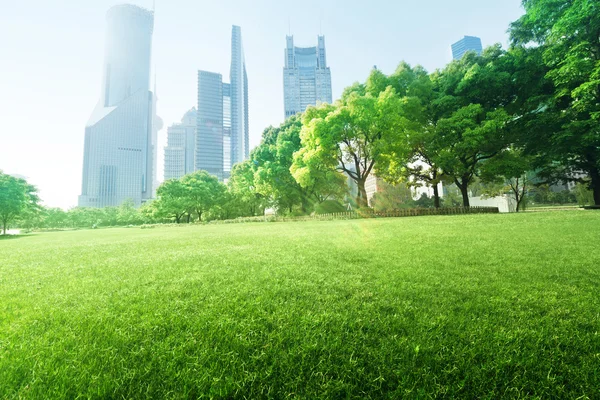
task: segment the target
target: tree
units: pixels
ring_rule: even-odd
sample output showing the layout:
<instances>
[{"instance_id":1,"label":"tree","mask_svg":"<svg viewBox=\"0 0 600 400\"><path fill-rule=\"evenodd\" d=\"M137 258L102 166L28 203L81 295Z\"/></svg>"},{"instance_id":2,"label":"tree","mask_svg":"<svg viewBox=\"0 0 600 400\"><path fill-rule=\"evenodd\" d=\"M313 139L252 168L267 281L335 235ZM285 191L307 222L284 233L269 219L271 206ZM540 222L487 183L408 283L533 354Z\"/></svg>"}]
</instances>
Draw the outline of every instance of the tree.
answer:
<instances>
[{"instance_id":1,"label":"tree","mask_svg":"<svg viewBox=\"0 0 600 400\"><path fill-rule=\"evenodd\" d=\"M255 163L251 158L241 163L234 165L228 183L228 190L230 194L228 201L228 209L227 214L233 214L239 216L252 216L263 215L268 201L264 195L258 192L255 180Z\"/></svg>"},{"instance_id":2,"label":"tree","mask_svg":"<svg viewBox=\"0 0 600 400\"><path fill-rule=\"evenodd\" d=\"M530 176L530 172L532 169L532 159L528 157L520 150L512 147L500 156L485 163L481 169L481 182L491 184L483 189L483 193L488 196L493 197L509 192L516 201L516 213L522 210L528 191L532 183Z\"/></svg>"},{"instance_id":3,"label":"tree","mask_svg":"<svg viewBox=\"0 0 600 400\"><path fill-rule=\"evenodd\" d=\"M34 186L29 184L23 179L15 178L0 171L0 221L3 234L6 235L9 224L13 222L18 218L29 212L36 212L39 201L37 190Z\"/></svg>"},{"instance_id":4,"label":"tree","mask_svg":"<svg viewBox=\"0 0 600 400\"><path fill-rule=\"evenodd\" d=\"M371 173L385 143L395 139L394 135L401 129L402 119L400 109L400 101L391 87L386 89L377 96L364 92L364 87L360 85L346 91L342 100L333 105L324 104L318 107L309 107L304 115L301 135L302 145L294 160L295 175L302 181L302 175L322 173L324 169L341 171L352 179L358 187L356 202L359 207L368 207L365 183Z\"/></svg>"},{"instance_id":5,"label":"tree","mask_svg":"<svg viewBox=\"0 0 600 400\"><path fill-rule=\"evenodd\" d=\"M151 214L157 218L173 218L178 223L180 223L183 216L187 213L186 190L181 180L173 179L164 182L157 190L157 200L150 203L152 208Z\"/></svg>"},{"instance_id":6,"label":"tree","mask_svg":"<svg viewBox=\"0 0 600 400\"><path fill-rule=\"evenodd\" d=\"M382 182L380 190L374 194L372 202L373 208L378 212L383 211L383 212L396 210L406 208L412 208L416 206L416 204L414 200L412 191L408 185L402 183L395 185L390 185L392 184Z\"/></svg>"},{"instance_id":7,"label":"tree","mask_svg":"<svg viewBox=\"0 0 600 400\"><path fill-rule=\"evenodd\" d=\"M525 15L511 25L510 32L513 46L521 51L541 53L546 72L545 77L554 85L552 95L539 100L538 110L530 119L531 134L526 138L528 151L538 156L537 165L540 174L550 182L565 180L586 182L593 193L594 203L600 206L600 4L595 0L524 0ZM588 174L587 182L582 172Z\"/></svg>"},{"instance_id":8,"label":"tree","mask_svg":"<svg viewBox=\"0 0 600 400\"><path fill-rule=\"evenodd\" d=\"M436 96L433 105L434 112L438 117L436 130L439 150L437 154L439 168L454 182L461 192L464 207L469 207L469 186L477 175L483 162L501 154L510 143L508 132L508 124L513 118L507 109L515 100L511 67L506 61L506 55L498 45L485 50L482 57L470 52L462 60L451 63L444 69L433 74L432 79Z\"/></svg>"},{"instance_id":9,"label":"tree","mask_svg":"<svg viewBox=\"0 0 600 400\"><path fill-rule=\"evenodd\" d=\"M225 185L220 182L216 176L210 175L207 171L200 170L184 176L181 180L181 184L183 188L183 202L186 211L190 216L193 212L197 217L199 222L202 221L202 215L213 207L221 203L226 189Z\"/></svg>"},{"instance_id":10,"label":"tree","mask_svg":"<svg viewBox=\"0 0 600 400\"><path fill-rule=\"evenodd\" d=\"M394 140L385 143L376 165L377 176L394 185L405 183L412 187L428 186L433 188L434 196L434 204L436 208L440 208L440 197L438 185L444 180L443 171L438 167L439 151L439 142L437 134L437 125L439 117L431 105L435 97L430 76L425 69L420 66L412 67L403 61L393 74L388 77L376 69L372 72L366 84L366 92L377 95L389 87L394 88L396 94L401 100L401 110L404 123L403 129L399 131Z\"/></svg>"},{"instance_id":11,"label":"tree","mask_svg":"<svg viewBox=\"0 0 600 400\"><path fill-rule=\"evenodd\" d=\"M286 209L290 212L298 205L303 213L308 213L313 205L329 199L336 199L342 197L346 190L346 179L334 170L323 168L308 170L302 165L295 163L295 155L301 148L301 134L302 124L301 117L295 116L288 119L278 128L269 128L264 132L261 144L252 154L252 158L255 164L255 183L259 192L272 199L275 206L281 210Z\"/></svg>"}]
</instances>

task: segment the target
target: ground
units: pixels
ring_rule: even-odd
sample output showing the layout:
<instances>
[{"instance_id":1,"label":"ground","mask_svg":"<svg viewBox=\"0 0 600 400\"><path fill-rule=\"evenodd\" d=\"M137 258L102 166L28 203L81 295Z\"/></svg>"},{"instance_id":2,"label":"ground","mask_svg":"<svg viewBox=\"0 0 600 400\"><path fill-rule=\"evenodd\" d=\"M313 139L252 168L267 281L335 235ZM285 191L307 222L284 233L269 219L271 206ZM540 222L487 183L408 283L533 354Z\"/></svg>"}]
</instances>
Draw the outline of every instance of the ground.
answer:
<instances>
[{"instance_id":1,"label":"ground","mask_svg":"<svg viewBox=\"0 0 600 400\"><path fill-rule=\"evenodd\" d=\"M600 398L600 212L569 211L529 214L445 216L367 220L196 226L145 229L135 228L46 233L0 240L0 398L147 398L422 398L445 397L476 398Z\"/></svg>"}]
</instances>

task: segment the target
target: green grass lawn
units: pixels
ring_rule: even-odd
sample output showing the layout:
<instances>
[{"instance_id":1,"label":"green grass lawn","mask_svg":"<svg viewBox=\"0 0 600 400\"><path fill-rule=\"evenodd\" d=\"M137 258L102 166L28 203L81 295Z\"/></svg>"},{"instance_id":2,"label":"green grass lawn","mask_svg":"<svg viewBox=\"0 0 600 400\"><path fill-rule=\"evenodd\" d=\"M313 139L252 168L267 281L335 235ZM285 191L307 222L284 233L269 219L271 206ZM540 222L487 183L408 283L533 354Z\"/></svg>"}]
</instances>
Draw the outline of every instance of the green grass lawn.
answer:
<instances>
[{"instance_id":1,"label":"green grass lawn","mask_svg":"<svg viewBox=\"0 0 600 400\"><path fill-rule=\"evenodd\" d=\"M0 398L361 398L600 398L600 213L584 211L511 215L477 215L321 222L244 224L145 229L137 228L38 234L0 241Z\"/></svg>"}]
</instances>

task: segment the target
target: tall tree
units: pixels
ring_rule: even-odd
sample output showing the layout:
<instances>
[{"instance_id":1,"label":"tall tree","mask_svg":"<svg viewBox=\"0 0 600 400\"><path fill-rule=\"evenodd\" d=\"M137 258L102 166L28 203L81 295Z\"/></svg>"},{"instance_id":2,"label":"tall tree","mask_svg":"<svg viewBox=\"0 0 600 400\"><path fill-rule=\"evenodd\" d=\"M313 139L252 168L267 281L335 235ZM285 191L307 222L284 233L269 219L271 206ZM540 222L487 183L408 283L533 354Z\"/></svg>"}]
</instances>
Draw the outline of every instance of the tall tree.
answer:
<instances>
[{"instance_id":1,"label":"tall tree","mask_svg":"<svg viewBox=\"0 0 600 400\"><path fill-rule=\"evenodd\" d=\"M526 52L541 52L544 64L547 69L546 76L554 85L553 96L540 102L536 116L530 125L532 129L527 141L528 150L539 156L537 166L541 174L551 181L562 180L582 180L581 172L589 175L588 186L593 191L594 203L600 206L600 5L597 0L524 0L525 15L511 25L510 32L513 46Z\"/></svg>"},{"instance_id":2,"label":"tall tree","mask_svg":"<svg viewBox=\"0 0 600 400\"><path fill-rule=\"evenodd\" d=\"M437 119L436 132L439 145L437 155L439 161L438 165L446 176L450 178L460 190L465 208L469 206L469 187L478 173L483 162L497 156L505 150L510 143L508 124L514 118L507 109L515 102L512 64L505 62L506 53L498 46L487 48L481 56L471 53L467 54L462 60L455 61L442 70L433 74L432 79L436 96L432 106Z\"/></svg>"},{"instance_id":3,"label":"tall tree","mask_svg":"<svg viewBox=\"0 0 600 400\"><path fill-rule=\"evenodd\" d=\"M388 87L393 87L397 96L401 98L401 111L404 122L403 127L396 132L395 139L387 142L382 149L376 165L377 176L394 185L404 182L410 186L417 187L425 185L432 188L434 193L434 206L440 208L440 202L439 183L445 178L443 172L438 165L440 148L437 132L437 124L440 117L434 111L431 105L435 97L431 80L427 71L420 66L412 67L403 61L393 74L388 76L377 70L373 70L366 84L367 93L379 94Z\"/></svg>"},{"instance_id":4,"label":"tall tree","mask_svg":"<svg viewBox=\"0 0 600 400\"><path fill-rule=\"evenodd\" d=\"M299 206L303 213L308 213L314 204L332 198L341 197L345 192L345 179L334 171L322 168L310 171L304 170L298 171L298 166L294 165L295 155L301 148L301 138L302 122L300 116L295 116L285 121L280 127L275 128L271 127L264 132L261 144L252 154L252 158L255 164L255 182L259 192L271 198L278 209L285 209L292 211L295 206Z\"/></svg>"},{"instance_id":5,"label":"tall tree","mask_svg":"<svg viewBox=\"0 0 600 400\"><path fill-rule=\"evenodd\" d=\"M318 107L310 107L303 116L302 147L295 158L296 171L318 172L325 168L342 172L351 178L358 187L356 202L359 207L368 207L365 182L374 169L375 164L385 143L393 140L402 123L402 117L399 111L400 101L393 88L389 87L376 96L365 92L364 86L358 85L346 91L342 99L334 105L322 105Z\"/></svg>"}]
</instances>

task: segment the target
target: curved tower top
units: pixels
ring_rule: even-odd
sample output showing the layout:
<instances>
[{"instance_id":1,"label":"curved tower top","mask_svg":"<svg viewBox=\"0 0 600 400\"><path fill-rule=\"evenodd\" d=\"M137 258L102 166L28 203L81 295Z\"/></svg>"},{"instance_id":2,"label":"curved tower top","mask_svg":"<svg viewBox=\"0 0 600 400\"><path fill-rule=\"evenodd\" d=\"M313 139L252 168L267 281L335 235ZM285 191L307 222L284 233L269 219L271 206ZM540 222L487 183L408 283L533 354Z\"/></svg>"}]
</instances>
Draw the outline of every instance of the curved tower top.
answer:
<instances>
[{"instance_id":1,"label":"curved tower top","mask_svg":"<svg viewBox=\"0 0 600 400\"><path fill-rule=\"evenodd\" d=\"M106 17L107 23L103 86L102 91L102 102L104 107L116 106L124 100L140 90L150 91L150 83L152 35L154 27L154 12L131 4L113 6L107 13Z\"/></svg>"}]
</instances>

